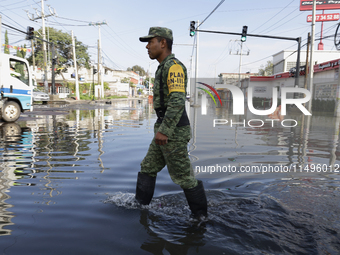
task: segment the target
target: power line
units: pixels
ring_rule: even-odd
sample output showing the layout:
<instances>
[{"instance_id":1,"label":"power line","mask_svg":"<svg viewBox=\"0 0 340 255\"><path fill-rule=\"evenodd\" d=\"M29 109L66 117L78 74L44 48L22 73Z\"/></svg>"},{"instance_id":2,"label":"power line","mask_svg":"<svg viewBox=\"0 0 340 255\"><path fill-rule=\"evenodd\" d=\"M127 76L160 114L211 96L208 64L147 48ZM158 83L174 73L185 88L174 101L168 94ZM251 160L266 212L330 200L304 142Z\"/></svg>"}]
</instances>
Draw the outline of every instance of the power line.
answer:
<instances>
[{"instance_id":1,"label":"power line","mask_svg":"<svg viewBox=\"0 0 340 255\"><path fill-rule=\"evenodd\" d=\"M18 2L9 4L7 5L3 5L0 7L5 7L15 5L19 3L26 2L26 0L25 0Z\"/></svg>"},{"instance_id":2,"label":"power line","mask_svg":"<svg viewBox=\"0 0 340 255\"><path fill-rule=\"evenodd\" d=\"M103 50L103 53L111 63L112 63L119 69L123 69L121 70L125 69L121 67L123 66L120 66L117 64L112 60L111 59Z\"/></svg>"},{"instance_id":3,"label":"power line","mask_svg":"<svg viewBox=\"0 0 340 255\"><path fill-rule=\"evenodd\" d=\"M211 64L214 65L215 65L223 60L225 56L224 54L226 49L230 47L230 40L228 43L222 51L218 58Z\"/></svg>"},{"instance_id":4,"label":"power line","mask_svg":"<svg viewBox=\"0 0 340 255\"><path fill-rule=\"evenodd\" d=\"M266 59L270 57L272 57L272 55L268 56L262 59L249 63L242 64L244 65L248 65L256 63ZM326 30L325 32L324 30L324 33L332 29L339 24L336 24L334 25ZM328 36L324 36L322 39L334 37L334 34ZM286 50L291 47L296 46L297 43L295 43L295 44L285 49ZM297 50L293 52L292 52L287 58L293 54L297 52ZM308 44L306 42L305 44L300 47L302 48ZM318 32L318 33L315 34L317 35L322 34L320 33L322 32ZM305 41L308 39L305 39L301 41ZM319 40L321 39L315 39L315 41Z\"/></svg>"},{"instance_id":5,"label":"power line","mask_svg":"<svg viewBox=\"0 0 340 255\"><path fill-rule=\"evenodd\" d=\"M198 26L197 27L198 30L198 27L202 25L215 11L225 0L222 0L213 10Z\"/></svg>"},{"instance_id":6,"label":"power line","mask_svg":"<svg viewBox=\"0 0 340 255\"><path fill-rule=\"evenodd\" d=\"M68 20L73 21L87 23L87 25L92 22L88 21L85 21L72 19L63 17L57 16L57 18Z\"/></svg>"},{"instance_id":7,"label":"power line","mask_svg":"<svg viewBox=\"0 0 340 255\"><path fill-rule=\"evenodd\" d=\"M124 43L122 43L118 41L112 41L110 37L106 36L106 38L118 47L120 48L132 56L135 57L142 59L144 62L145 60L145 58L140 55L132 48L120 38L110 26L108 26L113 33L117 35L116 36ZM111 36L113 35L110 33L104 28L104 31L110 35ZM131 51L132 51L136 54L134 56ZM119 43L120 45L116 44ZM130 49L130 50L128 49L129 47Z\"/></svg>"},{"instance_id":8,"label":"power line","mask_svg":"<svg viewBox=\"0 0 340 255\"><path fill-rule=\"evenodd\" d=\"M217 12L239 12L252 11L265 10L280 9L284 7L271 7L269 8L260 8L244 9L239 9L235 10L234 8L234 10L232 9L220 11ZM289 7L292 8L296 8L295 6L291 6L293 7Z\"/></svg>"},{"instance_id":9,"label":"power line","mask_svg":"<svg viewBox=\"0 0 340 255\"><path fill-rule=\"evenodd\" d=\"M23 26L8 16L2 12L0 12L1 15L3 15L9 19L14 22L18 25L24 28L24 26Z\"/></svg>"},{"instance_id":10,"label":"power line","mask_svg":"<svg viewBox=\"0 0 340 255\"><path fill-rule=\"evenodd\" d=\"M295 12L294 11L292 12L283 19L280 20L261 32L260 33L262 33L264 31L265 31L278 23L282 21L286 18L291 14ZM279 27L284 26L282 25L286 25L284 24L286 23L282 24L266 32L268 33L278 28ZM295 16L291 19L288 21L291 21L297 17L305 13L301 12L299 12L299 14Z\"/></svg>"},{"instance_id":11,"label":"power line","mask_svg":"<svg viewBox=\"0 0 340 255\"><path fill-rule=\"evenodd\" d=\"M294 2L296 0L292 0L290 3L277 13L264 23L252 31L254 32L261 27L266 24L280 13L287 8L290 4Z\"/></svg>"},{"instance_id":12,"label":"power line","mask_svg":"<svg viewBox=\"0 0 340 255\"><path fill-rule=\"evenodd\" d=\"M107 27L124 43L124 47L126 45L128 47L133 51L135 52L138 57L144 60L144 57L140 55L131 47L126 43L125 42L110 26Z\"/></svg>"}]
</instances>

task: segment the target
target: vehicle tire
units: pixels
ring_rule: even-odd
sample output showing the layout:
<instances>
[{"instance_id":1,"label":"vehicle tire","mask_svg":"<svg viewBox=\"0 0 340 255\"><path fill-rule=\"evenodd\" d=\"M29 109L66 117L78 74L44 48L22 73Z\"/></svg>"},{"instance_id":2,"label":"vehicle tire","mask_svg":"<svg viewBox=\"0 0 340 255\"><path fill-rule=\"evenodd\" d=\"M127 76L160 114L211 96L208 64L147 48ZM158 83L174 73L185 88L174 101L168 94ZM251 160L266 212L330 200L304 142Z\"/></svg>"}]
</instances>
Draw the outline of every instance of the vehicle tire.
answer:
<instances>
[{"instance_id":1,"label":"vehicle tire","mask_svg":"<svg viewBox=\"0 0 340 255\"><path fill-rule=\"evenodd\" d=\"M16 102L12 101L7 101L4 105L3 109L2 110L2 119L6 122L14 122L20 117L20 113L21 111L20 107Z\"/></svg>"},{"instance_id":2,"label":"vehicle tire","mask_svg":"<svg viewBox=\"0 0 340 255\"><path fill-rule=\"evenodd\" d=\"M21 138L22 131L21 127L16 123L4 123L0 128L2 131L2 135L1 137L7 142L12 142L19 141L22 137Z\"/></svg>"}]
</instances>

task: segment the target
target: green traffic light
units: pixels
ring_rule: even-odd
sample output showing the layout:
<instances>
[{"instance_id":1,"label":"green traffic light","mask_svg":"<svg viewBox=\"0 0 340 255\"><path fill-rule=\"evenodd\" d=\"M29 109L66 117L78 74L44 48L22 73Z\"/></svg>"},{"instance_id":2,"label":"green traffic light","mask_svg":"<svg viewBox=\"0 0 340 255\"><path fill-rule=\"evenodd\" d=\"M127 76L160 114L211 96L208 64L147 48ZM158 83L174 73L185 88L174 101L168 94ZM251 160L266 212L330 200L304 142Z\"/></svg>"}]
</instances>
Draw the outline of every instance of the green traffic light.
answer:
<instances>
[{"instance_id":1,"label":"green traffic light","mask_svg":"<svg viewBox=\"0 0 340 255\"><path fill-rule=\"evenodd\" d=\"M190 31L190 36L194 36L195 35L195 31Z\"/></svg>"},{"instance_id":2,"label":"green traffic light","mask_svg":"<svg viewBox=\"0 0 340 255\"><path fill-rule=\"evenodd\" d=\"M241 37L241 41L244 42L246 41L246 37Z\"/></svg>"}]
</instances>

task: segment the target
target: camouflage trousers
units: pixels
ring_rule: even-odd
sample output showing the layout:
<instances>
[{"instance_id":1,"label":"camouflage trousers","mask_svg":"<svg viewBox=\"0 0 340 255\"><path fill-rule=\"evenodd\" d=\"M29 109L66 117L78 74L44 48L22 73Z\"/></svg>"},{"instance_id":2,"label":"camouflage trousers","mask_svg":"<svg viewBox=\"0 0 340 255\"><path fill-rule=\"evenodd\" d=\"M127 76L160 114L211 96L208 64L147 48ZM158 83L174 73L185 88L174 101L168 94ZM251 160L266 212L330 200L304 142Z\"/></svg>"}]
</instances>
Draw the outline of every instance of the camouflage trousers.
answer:
<instances>
[{"instance_id":1,"label":"camouflage trousers","mask_svg":"<svg viewBox=\"0 0 340 255\"><path fill-rule=\"evenodd\" d=\"M164 145L158 145L155 143L155 139L153 139L149 147L147 154L141 163L141 173L146 174L152 177L156 177L158 172L160 172L167 164L168 171L173 182L179 185L183 189L189 189L195 187L198 183L194 175L190 160L188 154L187 145L191 137L190 130L190 126L185 126L176 128L171 136L172 137L168 137L168 143ZM156 134L160 124L156 123L154 129L154 133Z\"/></svg>"}]
</instances>

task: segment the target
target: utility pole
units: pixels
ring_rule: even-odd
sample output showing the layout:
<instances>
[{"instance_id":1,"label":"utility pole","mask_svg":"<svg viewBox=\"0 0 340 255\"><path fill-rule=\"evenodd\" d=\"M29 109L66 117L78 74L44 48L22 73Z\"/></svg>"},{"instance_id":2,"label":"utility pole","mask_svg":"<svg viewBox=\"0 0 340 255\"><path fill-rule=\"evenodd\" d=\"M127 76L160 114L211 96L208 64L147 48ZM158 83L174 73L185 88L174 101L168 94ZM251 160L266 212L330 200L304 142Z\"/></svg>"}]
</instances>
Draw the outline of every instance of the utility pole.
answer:
<instances>
[{"instance_id":1,"label":"utility pole","mask_svg":"<svg viewBox=\"0 0 340 255\"><path fill-rule=\"evenodd\" d=\"M197 106L198 106L198 92L196 88L198 73L198 51L199 41L198 43L199 39L199 34L197 30L196 32L196 50L195 67L195 77L194 81L195 79L194 86L195 96L194 105ZM199 26L199 19L197 22L197 29Z\"/></svg>"},{"instance_id":2,"label":"utility pole","mask_svg":"<svg viewBox=\"0 0 340 255\"><path fill-rule=\"evenodd\" d=\"M239 88L241 88L241 73L242 59L242 53L243 43L241 40L240 50L240 54L239 69Z\"/></svg>"},{"instance_id":3,"label":"utility pole","mask_svg":"<svg viewBox=\"0 0 340 255\"><path fill-rule=\"evenodd\" d=\"M35 57L34 46L34 42L32 38L31 40L31 48L32 52L33 66L33 71L35 71Z\"/></svg>"},{"instance_id":4,"label":"utility pole","mask_svg":"<svg viewBox=\"0 0 340 255\"><path fill-rule=\"evenodd\" d=\"M55 66L56 62L55 47L54 43L52 41L51 45L52 43L52 51L51 56L52 54L52 75L51 80L52 84L51 89L51 93L52 95L56 95L55 78Z\"/></svg>"},{"instance_id":5,"label":"utility pole","mask_svg":"<svg viewBox=\"0 0 340 255\"><path fill-rule=\"evenodd\" d=\"M148 72L149 78L149 83L148 90L148 94L150 97L151 85L151 71L150 73L151 67L151 62L149 62L149 74Z\"/></svg>"},{"instance_id":6,"label":"utility pole","mask_svg":"<svg viewBox=\"0 0 340 255\"><path fill-rule=\"evenodd\" d=\"M101 84L101 97L103 97L104 93L104 88L103 77L100 76L103 76L102 69L102 65L101 48L101 29L100 31L101 25L107 25L106 21L102 21L104 22L98 22L94 23L94 22L89 23L89 26L98 26L98 32L99 36L98 43L98 84Z\"/></svg>"},{"instance_id":7,"label":"utility pole","mask_svg":"<svg viewBox=\"0 0 340 255\"><path fill-rule=\"evenodd\" d=\"M2 30L2 28L1 30L2 24L2 17L0 14L0 45L1 43L2 35L1 37L2 33L1 34ZM1 64L1 60L0 62ZM6 45L5 46L6 48Z\"/></svg>"},{"instance_id":8,"label":"utility pole","mask_svg":"<svg viewBox=\"0 0 340 255\"><path fill-rule=\"evenodd\" d=\"M97 52L98 58L97 64L98 66L97 65L98 72L98 85L101 84L101 64L100 66L101 60L101 48L100 35L99 37L97 45L98 43L98 54ZM100 33L100 26L98 27L99 31L99 35Z\"/></svg>"},{"instance_id":9,"label":"utility pole","mask_svg":"<svg viewBox=\"0 0 340 255\"><path fill-rule=\"evenodd\" d=\"M76 56L75 45L75 41L73 33L73 29L71 32L72 39L73 53L74 66L75 72L75 82L76 96L76 100L79 100L80 99L79 90L78 72L77 67Z\"/></svg>"},{"instance_id":10,"label":"utility pole","mask_svg":"<svg viewBox=\"0 0 340 255\"><path fill-rule=\"evenodd\" d=\"M307 89L307 82L309 71L308 62L309 64L309 55L310 39L310 31L308 34L307 44L306 57L305 72L305 79L304 88Z\"/></svg>"},{"instance_id":11,"label":"utility pole","mask_svg":"<svg viewBox=\"0 0 340 255\"><path fill-rule=\"evenodd\" d=\"M48 93L48 80L47 63L46 45L45 41L43 41L43 49L44 67L44 84L45 92ZM44 0L41 0L41 10L42 28L42 32L43 40L46 40L45 29L45 22L44 5Z\"/></svg>"},{"instance_id":12,"label":"utility pole","mask_svg":"<svg viewBox=\"0 0 340 255\"><path fill-rule=\"evenodd\" d=\"M315 24L316 6L316 0L313 0L313 7L312 18L311 41L310 45L311 45L310 54L310 58L309 81L309 90L311 94L311 99L308 103L308 111L311 112L312 103L313 97L313 82L314 66L314 62L313 57L314 49L315 31Z\"/></svg>"},{"instance_id":13,"label":"utility pole","mask_svg":"<svg viewBox=\"0 0 340 255\"><path fill-rule=\"evenodd\" d=\"M34 18L34 14L31 15L26 11L28 18L33 21L40 19L42 20L42 31L43 41L43 45L44 65L43 63L44 71L44 88L46 93L48 93L48 82L47 63L46 44L45 24L45 18L56 15L55 9L53 7L53 12L50 6L49 7L50 14L49 15L45 15L44 10L44 1L47 1L45 0L41 0L41 17L36 10L37 18Z\"/></svg>"},{"instance_id":14,"label":"utility pole","mask_svg":"<svg viewBox=\"0 0 340 255\"><path fill-rule=\"evenodd\" d=\"M192 60L193 62L193 58L191 55L190 60L190 66L188 78L187 94L188 94L191 99L191 84L192 70L193 64Z\"/></svg>"},{"instance_id":15,"label":"utility pole","mask_svg":"<svg viewBox=\"0 0 340 255\"><path fill-rule=\"evenodd\" d=\"M231 49L230 51L230 55L240 55L239 70L239 87L241 87L241 74L242 60L242 56L244 56L243 51L243 41L241 41L240 48L240 52L238 49L236 53L233 53ZM249 48L247 53L245 53L248 57L249 55L250 49L249 51ZM235 42L237 42L240 40L235 40ZM231 39L230 41L232 41Z\"/></svg>"},{"instance_id":16,"label":"utility pole","mask_svg":"<svg viewBox=\"0 0 340 255\"><path fill-rule=\"evenodd\" d=\"M0 43L1 45L2 33L2 17L0 14ZM2 68L2 61L0 61L0 71ZM0 77L0 84L2 84L1 81L1 74ZM6 47L6 46L7 45L3 46Z\"/></svg>"}]
</instances>

